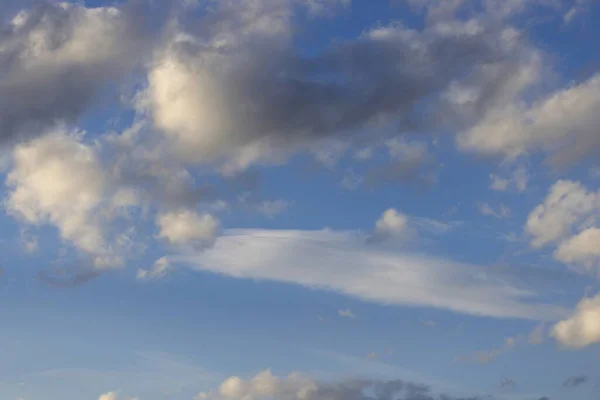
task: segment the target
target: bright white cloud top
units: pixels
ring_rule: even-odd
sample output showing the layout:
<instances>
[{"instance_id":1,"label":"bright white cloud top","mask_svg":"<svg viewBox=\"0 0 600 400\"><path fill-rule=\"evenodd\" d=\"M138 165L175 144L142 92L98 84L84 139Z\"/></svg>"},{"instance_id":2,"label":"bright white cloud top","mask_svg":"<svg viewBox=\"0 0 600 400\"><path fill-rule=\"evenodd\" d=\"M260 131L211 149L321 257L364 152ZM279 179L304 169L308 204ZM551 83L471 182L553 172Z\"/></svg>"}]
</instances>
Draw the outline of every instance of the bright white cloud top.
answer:
<instances>
[{"instance_id":1,"label":"bright white cloud top","mask_svg":"<svg viewBox=\"0 0 600 400\"><path fill-rule=\"evenodd\" d=\"M80 338L93 343L114 337L116 364L125 365L126 354L143 352L144 339L175 352L213 351L211 362L221 369L226 360L241 370L219 371L203 389L188 383L202 375L190 362L162 358L148 369L183 377L144 376L145 393L122 379L117 386L97 387L70 377L77 395L105 400L180 398L207 400L334 400L447 399L425 384L381 379L362 381L288 375L301 351L340 346L328 355L362 371L374 367L395 374L410 367L441 371L467 384L466 399L473 394L469 385L500 399L573 399L591 376L565 377L562 392L526 393L532 387L508 377L492 377L501 385L480 386L493 378L484 370L470 370L472 361L492 366L497 358L507 359L506 370L521 373L527 364L515 361L517 349L535 345L563 372L592 362L589 355L600 342L600 130L600 71L596 58L600 3L589 0L397 0L377 2L350 0L140 0L104 1L0 0L0 167L3 214L0 218L0 304L16 304L0 310L7 333L0 332L0 345L10 366L0 365L0 398L52 397L48 376L93 376L97 385L109 383L101 377L136 377L134 369L114 371L81 365L57 370L42 358L60 348L59 362L72 363ZM29 371L23 349L43 342L48 351L37 349L44 371ZM243 332L246 350L224 350L228 332ZM277 347L282 331L304 346ZM100 346L92 358L103 362L113 354ZM550 346L585 350L569 358ZM135 308L140 327L130 327L129 307ZM291 310L295 292L306 302ZM418 353L418 347L436 354L436 361ZM321 368L322 359L302 364L307 368ZM534 374L542 363L539 359L526 372ZM271 362L287 373L270 373ZM122 338L136 330L141 339ZM327 341L344 331L344 340ZM274 300L271 289L284 293Z\"/></svg>"}]
</instances>

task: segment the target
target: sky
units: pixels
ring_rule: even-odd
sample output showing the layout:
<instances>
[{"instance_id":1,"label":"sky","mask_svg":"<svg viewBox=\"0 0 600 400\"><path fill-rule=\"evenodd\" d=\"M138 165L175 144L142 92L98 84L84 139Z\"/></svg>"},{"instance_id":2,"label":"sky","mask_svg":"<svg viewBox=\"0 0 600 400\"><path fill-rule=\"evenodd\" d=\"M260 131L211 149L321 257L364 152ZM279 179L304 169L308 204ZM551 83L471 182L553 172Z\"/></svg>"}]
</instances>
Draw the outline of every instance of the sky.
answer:
<instances>
[{"instance_id":1,"label":"sky","mask_svg":"<svg viewBox=\"0 0 600 400\"><path fill-rule=\"evenodd\" d=\"M171 0L70 1L0 0L0 197L0 399L19 400L591 400L600 394L600 105L599 1L589 0Z\"/></svg>"}]
</instances>

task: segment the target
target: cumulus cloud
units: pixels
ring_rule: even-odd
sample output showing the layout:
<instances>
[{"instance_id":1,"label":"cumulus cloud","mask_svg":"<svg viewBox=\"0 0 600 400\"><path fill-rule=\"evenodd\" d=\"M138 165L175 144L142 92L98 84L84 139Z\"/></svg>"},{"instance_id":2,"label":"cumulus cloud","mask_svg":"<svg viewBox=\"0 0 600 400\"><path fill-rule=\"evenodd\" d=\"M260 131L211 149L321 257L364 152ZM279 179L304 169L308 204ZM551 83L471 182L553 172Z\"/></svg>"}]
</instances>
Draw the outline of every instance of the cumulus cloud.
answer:
<instances>
[{"instance_id":1,"label":"cumulus cloud","mask_svg":"<svg viewBox=\"0 0 600 400\"><path fill-rule=\"evenodd\" d=\"M106 218L101 211L112 208L111 198L117 194L111 192L109 180L103 170L95 150L81 142L81 134L76 132L72 133L59 130L17 146L13 153L13 165L6 179L9 191L5 204L6 211L29 224L51 224L57 228L62 238L70 242L77 248L92 257L96 267L107 267L122 264L121 257L116 248L118 243L111 243L106 236Z\"/></svg>"},{"instance_id":2,"label":"cumulus cloud","mask_svg":"<svg viewBox=\"0 0 600 400\"><path fill-rule=\"evenodd\" d=\"M164 133L181 157L190 162L218 162L227 171L235 171L256 163L277 161L299 148L311 148L321 139L335 135L355 133L364 128L378 129L393 123L414 131L420 131L434 120L420 117L415 109L422 100L446 90L465 72L491 65L520 62L523 45L514 29L475 18L466 21L455 19L428 24L421 32L398 25L383 26L368 30L357 39L342 42L312 56L297 54L291 45L293 6L291 1L237 2L223 1L194 29L181 25L164 48L156 52L156 59L148 73L148 87L141 99L157 128ZM482 92L493 92L506 77L499 73L480 83Z\"/></svg>"},{"instance_id":3,"label":"cumulus cloud","mask_svg":"<svg viewBox=\"0 0 600 400\"><path fill-rule=\"evenodd\" d=\"M125 397L119 396L118 392L109 392L104 394L103 394L97 399L100 400L140 400L136 397L137 398L129 397Z\"/></svg>"},{"instance_id":4,"label":"cumulus cloud","mask_svg":"<svg viewBox=\"0 0 600 400\"><path fill-rule=\"evenodd\" d=\"M361 380L349 380L338 382L320 382L298 373L293 373L286 377L276 377L268 370L264 370L251 379L245 379L235 376L230 377L223 381L217 389L207 392L200 392L194 400L260 400L274 398L289 400L319 400L323 399L336 400L387 400L398 398L405 400L466 400L466 397L457 397L437 393L428 385L400 380L378 381L365 379Z\"/></svg>"},{"instance_id":5,"label":"cumulus cloud","mask_svg":"<svg viewBox=\"0 0 600 400\"><path fill-rule=\"evenodd\" d=\"M391 208L386 210L376 222L374 232L376 236L383 237L400 237L408 232L408 217L405 215L400 213L395 209Z\"/></svg>"},{"instance_id":6,"label":"cumulus cloud","mask_svg":"<svg viewBox=\"0 0 600 400\"><path fill-rule=\"evenodd\" d=\"M561 243L554 254L556 259L568 264L582 264L587 270L591 270L597 266L600 260L600 229L594 227L585 229L576 235Z\"/></svg>"},{"instance_id":7,"label":"cumulus cloud","mask_svg":"<svg viewBox=\"0 0 600 400\"><path fill-rule=\"evenodd\" d=\"M85 112L101 88L114 82L131 69L142 48L139 26L133 15L124 9L113 7L90 8L65 2L37 2L40 3L18 13L8 21L0 21L3 25L0 43L0 144L10 143L45 131L49 126L62 121L72 122Z\"/></svg>"},{"instance_id":8,"label":"cumulus cloud","mask_svg":"<svg viewBox=\"0 0 600 400\"><path fill-rule=\"evenodd\" d=\"M330 231L230 230L216 240L214 247L198 254L173 256L172 261L190 264L194 268L241 279L264 280L287 283L333 291L364 300L382 304L426 306L474 315L549 320L559 319L566 314L562 308L536 302L536 292L518 284L515 278L487 268L463 264L416 253L389 250L375 244L365 245L365 236L354 232Z\"/></svg>"},{"instance_id":9,"label":"cumulus cloud","mask_svg":"<svg viewBox=\"0 0 600 400\"><path fill-rule=\"evenodd\" d=\"M595 343L600 342L600 295L594 297L582 299L578 304L570 317L557 323L553 328L551 334L559 343L566 347L573 348L582 348Z\"/></svg>"},{"instance_id":10,"label":"cumulus cloud","mask_svg":"<svg viewBox=\"0 0 600 400\"><path fill-rule=\"evenodd\" d=\"M220 228L219 222L216 218L209 214L202 215L195 211L184 209L171 211L158 214L156 220L156 224L159 230L158 237L167 241L173 245L191 245L203 247L213 243Z\"/></svg>"},{"instance_id":11,"label":"cumulus cloud","mask_svg":"<svg viewBox=\"0 0 600 400\"><path fill-rule=\"evenodd\" d=\"M547 196L543 203L537 206L529 215L525 227L526 232L532 236L531 246L538 248L552 243L558 246L553 256L558 260L575 267L582 267L587 271L592 271L599 266L600 254L597 249L600 242L600 230L594 226L600 213L600 191L590 191L579 182L560 180L551 187Z\"/></svg>"},{"instance_id":12,"label":"cumulus cloud","mask_svg":"<svg viewBox=\"0 0 600 400\"><path fill-rule=\"evenodd\" d=\"M100 396L98 400L117 400L117 393L115 392L109 392Z\"/></svg>"},{"instance_id":13,"label":"cumulus cloud","mask_svg":"<svg viewBox=\"0 0 600 400\"><path fill-rule=\"evenodd\" d=\"M493 154L514 157L536 151L542 151L550 155L553 162L558 165L569 163L593 154L600 148L600 141L597 134L596 128L600 122L598 111L600 107L600 75L596 75L583 82L554 92L530 105L518 103L496 109L484 118L476 125L458 137L459 145L464 149L487 154Z\"/></svg>"}]
</instances>

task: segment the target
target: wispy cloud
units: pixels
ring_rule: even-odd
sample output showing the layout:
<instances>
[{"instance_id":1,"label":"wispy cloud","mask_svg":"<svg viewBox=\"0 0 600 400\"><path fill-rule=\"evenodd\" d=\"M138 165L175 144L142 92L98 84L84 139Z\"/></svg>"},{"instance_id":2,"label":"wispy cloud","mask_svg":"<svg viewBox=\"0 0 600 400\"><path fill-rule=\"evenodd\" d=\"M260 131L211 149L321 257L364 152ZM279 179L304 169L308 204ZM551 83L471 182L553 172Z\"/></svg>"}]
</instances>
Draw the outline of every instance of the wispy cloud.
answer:
<instances>
[{"instance_id":1,"label":"wispy cloud","mask_svg":"<svg viewBox=\"0 0 600 400\"><path fill-rule=\"evenodd\" d=\"M531 288L523 287L516 279L504 274L494 277L494 270L473 265L463 264L441 258L403 251L394 251L375 245L365 245L365 235L356 232L330 231L231 230L218 239L214 247L200 253L189 253L171 257L171 261L186 263L194 268L242 279L269 280L338 292L367 301L385 304L425 306L482 316L523 318L537 320L554 320L567 314L561 307L536 302L537 293Z\"/></svg>"}]
</instances>

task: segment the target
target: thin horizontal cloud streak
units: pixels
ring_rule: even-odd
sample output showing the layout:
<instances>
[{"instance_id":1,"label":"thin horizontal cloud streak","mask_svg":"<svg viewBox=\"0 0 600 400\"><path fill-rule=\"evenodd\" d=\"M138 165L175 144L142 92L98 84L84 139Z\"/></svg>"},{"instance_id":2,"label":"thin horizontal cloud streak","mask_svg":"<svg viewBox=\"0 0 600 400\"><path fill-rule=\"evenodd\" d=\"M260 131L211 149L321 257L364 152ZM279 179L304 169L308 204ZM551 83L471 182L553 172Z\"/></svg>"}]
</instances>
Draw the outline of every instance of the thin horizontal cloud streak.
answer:
<instances>
[{"instance_id":1,"label":"thin horizontal cloud streak","mask_svg":"<svg viewBox=\"0 0 600 400\"><path fill-rule=\"evenodd\" d=\"M196 269L243 279L268 280L337 292L364 300L383 304L433 307L473 315L494 317L554 320L565 315L565 311L557 306L535 303L536 292L507 282L505 276L493 276L493 271L482 267L462 264L429 256L385 250L366 244L364 235L351 232L319 231L231 230L217 240L214 247L202 253L175 256L171 257L171 261L186 263Z\"/></svg>"}]
</instances>

